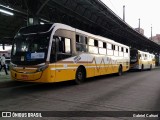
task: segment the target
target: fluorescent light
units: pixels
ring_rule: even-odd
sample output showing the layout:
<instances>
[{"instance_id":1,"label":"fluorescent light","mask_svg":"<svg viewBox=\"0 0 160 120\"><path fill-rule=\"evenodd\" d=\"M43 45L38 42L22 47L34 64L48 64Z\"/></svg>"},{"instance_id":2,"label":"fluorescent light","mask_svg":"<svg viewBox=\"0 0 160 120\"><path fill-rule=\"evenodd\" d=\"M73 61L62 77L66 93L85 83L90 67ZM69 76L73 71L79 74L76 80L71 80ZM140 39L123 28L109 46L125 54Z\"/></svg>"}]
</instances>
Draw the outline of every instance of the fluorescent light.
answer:
<instances>
[{"instance_id":1,"label":"fluorescent light","mask_svg":"<svg viewBox=\"0 0 160 120\"><path fill-rule=\"evenodd\" d=\"M45 19L40 18L42 19L40 20L47 22L47 23L51 23L52 22Z\"/></svg>"},{"instance_id":2,"label":"fluorescent light","mask_svg":"<svg viewBox=\"0 0 160 120\"><path fill-rule=\"evenodd\" d=\"M5 14L13 16L14 14L14 13L1 9L0 10L1 13L5 13Z\"/></svg>"},{"instance_id":3,"label":"fluorescent light","mask_svg":"<svg viewBox=\"0 0 160 120\"><path fill-rule=\"evenodd\" d=\"M11 10L15 10L9 7L10 6L5 6L1 4L0 5L2 7L4 7Z\"/></svg>"},{"instance_id":4,"label":"fluorescent light","mask_svg":"<svg viewBox=\"0 0 160 120\"><path fill-rule=\"evenodd\" d=\"M41 25L45 24L43 23L45 22L40 22Z\"/></svg>"}]
</instances>

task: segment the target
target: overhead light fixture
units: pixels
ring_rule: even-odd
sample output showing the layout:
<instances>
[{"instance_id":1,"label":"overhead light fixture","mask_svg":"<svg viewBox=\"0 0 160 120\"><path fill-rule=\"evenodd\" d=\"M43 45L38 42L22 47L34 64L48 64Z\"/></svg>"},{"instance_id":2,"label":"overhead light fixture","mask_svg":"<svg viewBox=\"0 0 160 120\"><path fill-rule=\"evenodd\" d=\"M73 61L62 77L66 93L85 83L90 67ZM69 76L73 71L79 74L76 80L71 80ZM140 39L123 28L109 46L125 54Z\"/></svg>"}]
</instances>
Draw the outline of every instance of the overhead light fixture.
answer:
<instances>
[{"instance_id":1,"label":"overhead light fixture","mask_svg":"<svg viewBox=\"0 0 160 120\"><path fill-rule=\"evenodd\" d=\"M8 15L13 16L14 14L14 13L1 9L0 8L0 12Z\"/></svg>"},{"instance_id":2,"label":"overhead light fixture","mask_svg":"<svg viewBox=\"0 0 160 120\"><path fill-rule=\"evenodd\" d=\"M1 4L0 5L0 6L11 10L15 10L9 7L10 6L5 6Z\"/></svg>"},{"instance_id":3,"label":"overhead light fixture","mask_svg":"<svg viewBox=\"0 0 160 120\"><path fill-rule=\"evenodd\" d=\"M41 26L42 25L46 24L44 22L40 22Z\"/></svg>"}]
</instances>

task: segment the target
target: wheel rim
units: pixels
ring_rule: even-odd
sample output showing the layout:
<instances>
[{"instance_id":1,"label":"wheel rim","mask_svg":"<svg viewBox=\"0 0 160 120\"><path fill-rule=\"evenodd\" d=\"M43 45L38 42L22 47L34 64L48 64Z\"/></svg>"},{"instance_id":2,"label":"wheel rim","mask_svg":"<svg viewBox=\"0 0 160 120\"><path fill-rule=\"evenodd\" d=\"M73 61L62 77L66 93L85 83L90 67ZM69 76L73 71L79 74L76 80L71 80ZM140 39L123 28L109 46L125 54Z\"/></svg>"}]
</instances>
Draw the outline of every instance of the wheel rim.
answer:
<instances>
[{"instance_id":1,"label":"wheel rim","mask_svg":"<svg viewBox=\"0 0 160 120\"><path fill-rule=\"evenodd\" d=\"M78 80L82 80L83 79L83 75L81 71L79 71L77 75Z\"/></svg>"},{"instance_id":2,"label":"wheel rim","mask_svg":"<svg viewBox=\"0 0 160 120\"><path fill-rule=\"evenodd\" d=\"M80 68L78 68L76 74L76 79L75 80L77 84L79 84L83 83L83 82L85 78L85 73L84 69Z\"/></svg>"}]
</instances>

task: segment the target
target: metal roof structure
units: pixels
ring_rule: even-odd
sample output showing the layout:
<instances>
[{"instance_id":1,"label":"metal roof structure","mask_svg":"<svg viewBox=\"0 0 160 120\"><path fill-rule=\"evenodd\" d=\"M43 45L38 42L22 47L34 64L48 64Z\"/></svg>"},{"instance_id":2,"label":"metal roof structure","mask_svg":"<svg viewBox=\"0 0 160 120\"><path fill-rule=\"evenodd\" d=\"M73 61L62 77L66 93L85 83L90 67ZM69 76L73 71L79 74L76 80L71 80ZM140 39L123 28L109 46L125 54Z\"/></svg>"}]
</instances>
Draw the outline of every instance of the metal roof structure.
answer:
<instances>
[{"instance_id":1,"label":"metal roof structure","mask_svg":"<svg viewBox=\"0 0 160 120\"><path fill-rule=\"evenodd\" d=\"M160 46L139 33L137 32L119 17L111 10L104 4L99 0L0 0L0 9L5 9L14 13L14 16L7 16L1 13L0 14L0 44L5 43L7 44L10 43L16 33L19 29L19 28L27 25L28 18L33 17L33 18L46 23L53 23L57 22L66 24L71 26L85 31L88 32L109 38L126 45L136 48L140 50L147 51L159 54L160 50Z\"/></svg>"}]
</instances>

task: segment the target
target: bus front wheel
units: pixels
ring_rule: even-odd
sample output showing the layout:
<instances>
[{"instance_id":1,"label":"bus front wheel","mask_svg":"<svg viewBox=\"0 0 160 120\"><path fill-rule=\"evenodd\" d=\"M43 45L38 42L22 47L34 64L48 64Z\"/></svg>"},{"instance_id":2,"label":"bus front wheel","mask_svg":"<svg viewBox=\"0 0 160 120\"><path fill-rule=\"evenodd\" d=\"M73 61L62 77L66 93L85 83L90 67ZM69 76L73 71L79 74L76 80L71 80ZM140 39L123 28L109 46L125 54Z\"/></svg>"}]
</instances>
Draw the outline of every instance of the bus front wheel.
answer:
<instances>
[{"instance_id":1,"label":"bus front wheel","mask_svg":"<svg viewBox=\"0 0 160 120\"><path fill-rule=\"evenodd\" d=\"M80 84L83 83L86 77L85 70L85 68L81 67L79 67L76 72L76 76L75 80L76 84Z\"/></svg>"}]
</instances>

